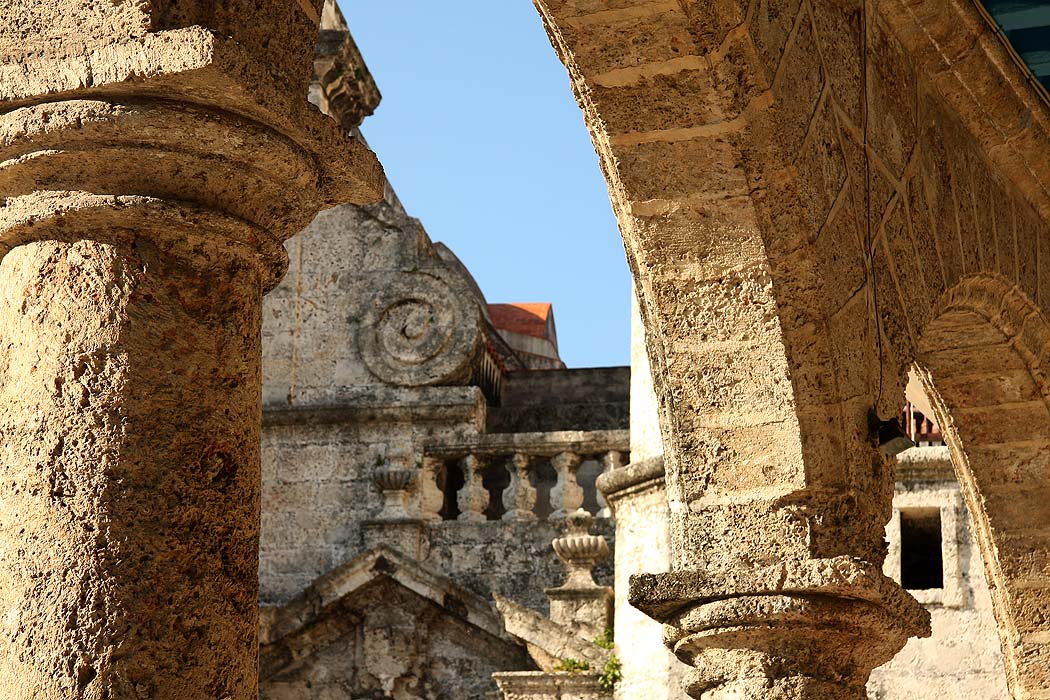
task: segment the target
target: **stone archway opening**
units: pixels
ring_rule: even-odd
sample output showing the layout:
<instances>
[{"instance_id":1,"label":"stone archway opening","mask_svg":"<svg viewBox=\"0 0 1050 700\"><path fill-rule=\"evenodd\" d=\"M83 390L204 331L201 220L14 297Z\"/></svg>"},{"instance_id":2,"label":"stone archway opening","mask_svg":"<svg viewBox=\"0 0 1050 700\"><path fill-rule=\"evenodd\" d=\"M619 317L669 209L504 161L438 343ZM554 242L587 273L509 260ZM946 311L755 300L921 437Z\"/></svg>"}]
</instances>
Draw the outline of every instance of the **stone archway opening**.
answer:
<instances>
[{"instance_id":1,"label":"stone archway opening","mask_svg":"<svg viewBox=\"0 0 1050 700\"><path fill-rule=\"evenodd\" d=\"M1050 654L1047 609L1050 590L1050 458L1050 410L1047 405L1045 354L1039 351L1046 338L1047 324L1043 316L1015 292L1003 288L1000 293L952 304L929 323L918 345L917 371L944 434L971 518L973 533L982 554L1002 646L1008 684L1015 698L1050 698ZM955 290L959 299L966 299L973 287L965 283Z\"/></svg>"}]
</instances>

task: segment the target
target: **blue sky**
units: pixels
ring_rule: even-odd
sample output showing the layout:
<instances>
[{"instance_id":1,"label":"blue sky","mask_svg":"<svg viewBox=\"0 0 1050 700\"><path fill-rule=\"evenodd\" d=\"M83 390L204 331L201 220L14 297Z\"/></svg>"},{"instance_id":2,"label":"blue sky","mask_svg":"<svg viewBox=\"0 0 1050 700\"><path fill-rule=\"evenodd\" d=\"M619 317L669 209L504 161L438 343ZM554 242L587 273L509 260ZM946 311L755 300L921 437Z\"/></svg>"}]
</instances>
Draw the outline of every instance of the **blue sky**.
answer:
<instances>
[{"instance_id":1,"label":"blue sky","mask_svg":"<svg viewBox=\"0 0 1050 700\"><path fill-rule=\"evenodd\" d=\"M564 70L549 43L537 13L529 0L461 0L452 4L428 0L340 0L340 6L384 97L378 111L364 123L363 134L380 158L397 193L411 214L421 219L433 240L447 243L468 266L490 302L553 302L562 356L571 368L629 364L629 275L606 186Z\"/></svg>"}]
</instances>

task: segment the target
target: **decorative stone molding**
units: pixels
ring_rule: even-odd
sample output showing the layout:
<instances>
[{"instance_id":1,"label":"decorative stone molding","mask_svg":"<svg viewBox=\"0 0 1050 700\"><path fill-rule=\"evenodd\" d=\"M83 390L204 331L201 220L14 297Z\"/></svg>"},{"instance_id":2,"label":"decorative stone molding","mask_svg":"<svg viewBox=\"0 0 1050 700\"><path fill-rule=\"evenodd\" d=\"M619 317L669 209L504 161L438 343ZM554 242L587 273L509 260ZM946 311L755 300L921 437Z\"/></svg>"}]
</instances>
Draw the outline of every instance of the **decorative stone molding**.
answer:
<instances>
[{"instance_id":1,"label":"decorative stone molding","mask_svg":"<svg viewBox=\"0 0 1050 700\"><path fill-rule=\"evenodd\" d=\"M602 689L598 673L553 673L531 672L509 672L493 674L505 700L595 700L611 697L611 693Z\"/></svg>"},{"instance_id":2,"label":"decorative stone molding","mask_svg":"<svg viewBox=\"0 0 1050 700\"><path fill-rule=\"evenodd\" d=\"M597 478L597 487L614 509L618 500L638 492L664 488L665 469L663 456L659 456L637 462L633 462L625 467L604 473Z\"/></svg>"},{"instance_id":3,"label":"decorative stone molding","mask_svg":"<svg viewBox=\"0 0 1050 700\"><path fill-rule=\"evenodd\" d=\"M781 697L802 700L861 700L866 697L865 685L872 669L890 660L911 636L929 636L930 614L894 582L870 564L845 556L832 559L789 562L750 571L719 572L718 577L692 571L632 576L630 602L665 625L663 636L678 658L695 667L685 675L685 690L694 697L731 697Z\"/></svg>"},{"instance_id":4,"label":"decorative stone molding","mask_svg":"<svg viewBox=\"0 0 1050 700\"><path fill-rule=\"evenodd\" d=\"M609 697L610 693L601 688L599 671L603 669L611 657L609 652L578 635L578 631L547 618L538 613L495 595L496 604L508 634L522 642L541 671L493 674L506 700L586 700ZM565 663L570 660L586 668L568 672L565 667Z\"/></svg>"},{"instance_id":5,"label":"decorative stone molding","mask_svg":"<svg viewBox=\"0 0 1050 700\"><path fill-rule=\"evenodd\" d=\"M373 286L375 295L363 320L358 341L362 357L370 372L380 380L397 386L457 385L469 381L477 357L482 348L481 311L465 283L458 275L442 266L404 271L392 278L387 274Z\"/></svg>"},{"instance_id":6,"label":"decorative stone molding","mask_svg":"<svg viewBox=\"0 0 1050 700\"><path fill-rule=\"evenodd\" d=\"M327 0L324 8L314 62L314 71L319 107L339 123L345 130L350 131L360 126L364 119L374 113L381 100L381 95L377 85L348 29L341 12L333 0Z\"/></svg>"},{"instance_id":7,"label":"decorative stone molding","mask_svg":"<svg viewBox=\"0 0 1050 700\"><path fill-rule=\"evenodd\" d=\"M601 668L609 658L609 652L581 637L573 630L555 622L541 614L495 594L494 599L508 634L525 644L530 655L543 672L553 672L564 659L574 659L588 664L594 668Z\"/></svg>"},{"instance_id":8,"label":"decorative stone molding","mask_svg":"<svg viewBox=\"0 0 1050 700\"><path fill-rule=\"evenodd\" d=\"M457 619L500 644L508 642L501 621L489 602L458 585L452 580L401 552L380 544L319 578L292 601L268 612L259 673L266 679L272 678L334 640L334 636L325 637L326 625L336 625L343 633L352 598L362 590L380 580L387 579L440 607L451 607Z\"/></svg>"},{"instance_id":9,"label":"decorative stone molding","mask_svg":"<svg viewBox=\"0 0 1050 700\"><path fill-rule=\"evenodd\" d=\"M579 455L592 455L603 454L611 450L626 452L629 448L629 432L625 430L605 430L601 431L566 431L523 433L479 433L471 436L470 440L448 440L434 441L426 446L427 453L437 456L458 458L470 453L482 456L496 456L519 452L536 457L554 457L564 452L570 452Z\"/></svg>"}]
</instances>

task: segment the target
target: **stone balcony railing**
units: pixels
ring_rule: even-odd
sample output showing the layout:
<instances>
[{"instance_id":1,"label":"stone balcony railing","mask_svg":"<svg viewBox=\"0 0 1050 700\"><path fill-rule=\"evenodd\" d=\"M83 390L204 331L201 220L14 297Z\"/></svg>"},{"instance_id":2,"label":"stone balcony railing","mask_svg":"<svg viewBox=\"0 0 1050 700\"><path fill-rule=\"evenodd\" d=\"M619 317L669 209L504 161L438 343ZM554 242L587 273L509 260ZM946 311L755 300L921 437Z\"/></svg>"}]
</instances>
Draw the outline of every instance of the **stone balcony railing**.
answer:
<instances>
[{"instance_id":1,"label":"stone balcony railing","mask_svg":"<svg viewBox=\"0 0 1050 700\"><path fill-rule=\"evenodd\" d=\"M597 477L629 462L629 431L566 431L539 433L483 434L463 443L431 444L425 448L420 503L423 518L475 522L499 520L556 520L581 509L597 517L610 517L608 507L595 485Z\"/></svg>"}]
</instances>

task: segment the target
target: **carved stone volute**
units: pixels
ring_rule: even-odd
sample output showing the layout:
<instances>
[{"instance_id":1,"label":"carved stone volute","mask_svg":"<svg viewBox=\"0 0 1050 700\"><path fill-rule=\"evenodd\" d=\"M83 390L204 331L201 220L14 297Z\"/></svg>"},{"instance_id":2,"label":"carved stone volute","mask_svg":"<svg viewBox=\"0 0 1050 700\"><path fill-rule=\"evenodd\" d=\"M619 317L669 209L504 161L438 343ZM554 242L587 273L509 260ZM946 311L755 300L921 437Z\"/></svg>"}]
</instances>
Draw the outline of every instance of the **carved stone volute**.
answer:
<instances>
[{"instance_id":1,"label":"carved stone volute","mask_svg":"<svg viewBox=\"0 0 1050 700\"><path fill-rule=\"evenodd\" d=\"M467 384L482 344L481 315L477 302L464 281L455 273L442 266L436 266L399 271L395 276L384 276L383 284L374 286L375 294L363 320L358 341L364 363L374 376L389 384L410 387Z\"/></svg>"}]
</instances>

